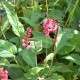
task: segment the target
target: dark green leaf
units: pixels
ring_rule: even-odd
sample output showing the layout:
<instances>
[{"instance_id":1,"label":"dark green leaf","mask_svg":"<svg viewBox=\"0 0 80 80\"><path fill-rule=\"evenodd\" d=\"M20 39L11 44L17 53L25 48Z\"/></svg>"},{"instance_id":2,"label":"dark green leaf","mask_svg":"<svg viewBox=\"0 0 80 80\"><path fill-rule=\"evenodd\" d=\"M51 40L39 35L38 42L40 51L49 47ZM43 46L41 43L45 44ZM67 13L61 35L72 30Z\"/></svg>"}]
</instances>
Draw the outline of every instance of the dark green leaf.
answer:
<instances>
[{"instance_id":1,"label":"dark green leaf","mask_svg":"<svg viewBox=\"0 0 80 80\"><path fill-rule=\"evenodd\" d=\"M36 41L40 40L38 41L42 40L43 49L44 48L46 48L46 36L42 33L44 32L33 32L34 36L34 38ZM47 46L48 48L52 46L53 44L53 39L49 38L47 38Z\"/></svg>"},{"instance_id":2,"label":"dark green leaf","mask_svg":"<svg viewBox=\"0 0 80 80\"><path fill-rule=\"evenodd\" d=\"M35 64L35 56L33 52L29 49L30 50L25 49L23 51L22 49L19 53L22 57L25 62L31 66L33 66L34 68Z\"/></svg>"},{"instance_id":3,"label":"dark green leaf","mask_svg":"<svg viewBox=\"0 0 80 80\"><path fill-rule=\"evenodd\" d=\"M72 62L78 64L76 65L80 65L80 55L76 53L74 54L73 54L63 57L66 59Z\"/></svg>"},{"instance_id":4,"label":"dark green leaf","mask_svg":"<svg viewBox=\"0 0 80 80\"><path fill-rule=\"evenodd\" d=\"M1 44L0 45L0 56L3 57L14 57L13 53L14 54L16 54L17 50L16 46L14 44L10 43L9 42L4 40L0 40Z\"/></svg>"},{"instance_id":5,"label":"dark green leaf","mask_svg":"<svg viewBox=\"0 0 80 80\"><path fill-rule=\"evenodd\" d=\"M58 73L53 73L50 77L45 80L65 80L62 76L57 74Z\"/></svg>"},{"instance_id":6,"label":"dark green leaf","mask_svg":"<svg viewBox=\"0 0 80 80\"><path fill-rule=\"evenodd\" d=\"M29 18L21 17L20 18L27 24L28 24L34 28L37 27L37 24L30 19Z\"/></svg>"}]
</instances>

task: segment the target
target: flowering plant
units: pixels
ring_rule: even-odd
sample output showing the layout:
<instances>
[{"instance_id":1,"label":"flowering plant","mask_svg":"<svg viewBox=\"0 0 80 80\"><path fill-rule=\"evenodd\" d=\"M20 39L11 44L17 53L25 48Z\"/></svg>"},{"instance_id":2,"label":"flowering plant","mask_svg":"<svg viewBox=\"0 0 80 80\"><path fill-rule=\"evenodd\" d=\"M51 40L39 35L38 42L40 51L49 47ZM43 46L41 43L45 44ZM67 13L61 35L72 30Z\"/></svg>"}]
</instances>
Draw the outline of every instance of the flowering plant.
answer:
<instances>
[{"instance_id":1,"label":"flowering plant","mask_svg":"<svg viewBox=\"0 0 80 80\"><path fill-rule=\"evenodd\" d=\"M0 68L0 80L8 80L8 71L6 70L3 69L5 68Z\"/></svg>"},{"instance_id":2,"label":"flowering plant","mask_svg":"<svg viewBox=\"0 0 80 80\"><path fill-rule=\"evenodd\" d=\"M79 0L0 0L0 80L80 80L80 53L80 30L79 32L80 13L79 9L80 7L79 2L80 4Z\"/></svg>"},{"instance_id":3,"label":"flowering plant","mask_svg":"<svg viewBox=\"0 0 80 80\"><path fill-rule=\"evenodd\" d=\"M23 46L28 49L30 48L30 41L29 43L31 34L31 29L32 28L28 27L25 33L25 35L23 39L22 40L22 46Z\"/></svg>"}]
</instances>

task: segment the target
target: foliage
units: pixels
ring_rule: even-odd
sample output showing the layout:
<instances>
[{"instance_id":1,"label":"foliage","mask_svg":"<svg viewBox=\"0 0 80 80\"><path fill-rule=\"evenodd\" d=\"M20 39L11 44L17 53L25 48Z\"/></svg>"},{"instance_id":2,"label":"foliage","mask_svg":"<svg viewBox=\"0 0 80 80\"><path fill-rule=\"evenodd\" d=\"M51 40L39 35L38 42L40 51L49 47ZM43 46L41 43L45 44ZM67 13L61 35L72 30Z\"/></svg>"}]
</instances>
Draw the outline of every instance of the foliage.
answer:
<instances>
[{"instance_id":1,"label":"foliage","mask_svg":"<svg viewBox=\"0 0 80 80\"><path fill-rule=\"evenodd\" d=\"M80 37L80 29L79 25L80 19L80 10L79 12L80 6L80 1L78 0L0 0L0 67L5 67L3 68L7 69L9 77L12 80L37 80L38 78L39 77L46 80L80 80ZM58 29L57 39L55 47L54 46L53 44L55 40L53 36L55 35L55 33L50 35L47 39L43 32L43 20L46 18L56 18L59 25L59 31ZM30 45L31 45L31 49L27 49L22 46L22 39L24 38L25 32L25 31L28 26L32 29Z\"/></svg>"}]
</instances>

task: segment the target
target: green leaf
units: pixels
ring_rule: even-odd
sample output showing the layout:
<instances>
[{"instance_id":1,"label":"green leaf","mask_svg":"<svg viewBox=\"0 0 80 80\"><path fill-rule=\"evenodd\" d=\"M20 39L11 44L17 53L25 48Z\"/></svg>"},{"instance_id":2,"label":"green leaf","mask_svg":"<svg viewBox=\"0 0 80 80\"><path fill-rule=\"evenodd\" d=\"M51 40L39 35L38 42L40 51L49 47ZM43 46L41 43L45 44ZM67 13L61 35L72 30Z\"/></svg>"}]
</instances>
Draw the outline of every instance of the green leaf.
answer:
<instances>
[{"instance_id":1,"label":"green leaf","mask_svg":"<svg viewBox=\"0 0 80 80\"><path fill-rule=\"evenodd\" d=\"M12 29L15 35L16 34L17 36L21 36L22 37L24 33L24 29L23 26L19 21L17 14L12 11L4 4L3 5L6 11L7 15L9 21L12 26Z\"/></svg>"},{"instance_id":2,"label":"green leaf","mask_svg":"<svg viewBox=\"0 0 80 80\"><path fill-rule=\"evenodd\" d=\"M64 57L62 57L72 62L78 64L76 65L80 65L80 55L75 53L76 54L72 54Z\"/></svg>"},{"instance_id":3,"label":"green leaf","mask_svg":"<svg viewBox=\"0 0 80 80\"><path fill-rule=\"evenodd\" d=\"M65 80L62 76L57 74L58 73L53 73L50 77L45 80Z\"/></svg>"},{"instance_id":4,"label":"green leaf","mask_svg":"<svg viewBox=\"0 0 80 80\"><path fill-rule=\"evenodd\" d=\"M23 73L24 73L22 69L18 67L19 68L15 67L9 67L8 69L9 75L12 80L17 80L15 79L22 78L23 77Z\"/></svg>"},{"instance_id":5,"label":"green leaf","mask_svg":"<svg viewBox=\"0 0 80 80\"><path fill-rule=\"evenodd\" d=\"M56 48L57 52L64 46L69 38L73 36L72 33L73 35L73 30L71 29L65 29L64 31L59 33L57 39Z\"/></svg>"},{"instance_id":6,"label":"green leaf","mask_svg":"<svg viewBox=\"0 0 80 80\"><path fill-rule=\"evenodd\" d=\"M45 16L44 13L43 13L36 11L37 12L34 11L31 17L31 19L33 22L37 22L39 19L44 17Z\"/></svg>"},{"instance_id":7,"label":"green leaf","mask_svg":"<svg viewBox=\"0 0 80 80\"><path fill-rule=\"evenodd\" d=\"M56 71L59 72L63 73L72 72L72 70L70 70L68 66L62 63L58 63L54 64L52 71L53 70L55 73Z\"/></svg>"},{"instance_id":8,"label":"green leaf","mask_svg":"<svg viewBox=\"0 0 80 80\"><path fill-rule=\"evenodd\" d=\"M74 47L78 46L76 45L79 44L80 40L80 32L76 30L74 30L73 35L73 37L72 37L68 40L69 44L70 42L73 47Z\"/></svg>"},{"instance_id":9,"label":"green leaf","mask_svg":"<svg viewBox=\"0 0 80 80\"><path fill-rule=\"evenodd\" d=\"M16 54L17 50L16 46L14 44L10 43L9 42L4 40L0 40L1 44L0 42L0 56L3 57L14 57L13 53L14 54Z\"/></svg>"},{"instance_id":10,"label":"green leaf","mask_svg":"<svg viewBox=\"0 0 80 80\"><path fill-rule=\"evenodd\" d=\"M8 60L5 58L0 58L0 66L5 66L10 64Z\"/></svg>"},{"instance_id":11,"label":"green leaf","mask_svg":"<svg viewBox=\"0 0 80 80\"><path fill-rule=\"evenodd\" d=\"M22 5L23 16L26 17L30 18L31 16L32 11L28 9L27 9L23 6Z\"/></svg>"},{"instance_id":12,"label":"green leaf","mask_svg":"<svg viewBox=\"0 0 80 80\"><path fill-rule=\"evenodd\" d=\"M17 80L25 80L25 78L23 76L22 78L14 79Z\"/></svg>"},{"instance_id":13,"label":"green leaf","mask_svg":"<svg viewBox=\"0 0 80 80\"><path fill-rule=\"evenodd\" d=\"M80 52L80 43L78 43L75 49L75 51Z\"/></svg>"},{"instance_id":14,"label":"green leaf","mask_svg":"<svg viewBox=\"0 0 80 80\"><path fill-rule=\"evenodd\" d=\"M27 24L28 24L34 28L38 26L37 25L35 22L28 18L23 17L19 17Z\"/></svg>"},{"instance_id":15,"label":"green leaf","mask_svg":"<svg viewBox=\"0 0 80 80\"><path fill-rule=\"evenodd\" d=\"M54 53L51 53L47 55L44 61L47 62L50 60L52 60L54 56Z\"/></svg>"},{"instance_id":16,"label":"green leaf","mask_svg":"<svg viewBox=\"0 0 80 80\"><path fill-rule=\"evenodd\" d=\"M68 54L73 50L74 50L77 45L80 41L80 33L76 30L70 29L66 29L62 32L60 31L57 38L56 48L56 52L60 55L64 55Z\"/></svg>"},{"instance_id":17,"label":"green leaf","mask_svg":"<svg viewBox=\"0 0 80 80\"><path fill-rule=\"evenodd\" d=\"M73 49L74 51L74 47L68 42L66 42L63 47L59 50L59 55L65 55L69 54Z\"/></svg>"},{"instance_id":18,"label":"green leaf","mask_svg":"<svg viewBox=\"0 0 80 80\"><path fill-rule=\"evenodd\" d=\"M13 67L20 68L20 66L16 64L10 64L10 60L5 59L7 58L3 58L1 59L0 60L0 66L5 66L9 68Z\"/></svg>"},{"instance_id":19,"label":"green leaf","mask_svg":"<svg viewBox=\"0 0 80 80\"><path fill-rule=\"evenodd\" d=\"M36 75L32 75L29 73L24 73L24 77L27 79L24 80L37 80L38 76Z\"/></svg>"},{"instance_id":20,"label":"green leaf","mask_svg":"<svg viewBox=\"0 0 80 80\"><path fill-rule=\"evenodd\" d=\"M17 46L19 43L19 38L17 37L12 37L10 40L11 42L16 43Z\"/></svg>"},{"instance_id":21,"label":"green leaf","mask_svg":"<svg viewBox=\"0 0 80 80\"><path fill-rule=\"evenodd\" d=\"M13 4L6 0L2 0L4 1L2 3L6 5L8 7L9 7L10 10L14 10L15 6Z\"/></svg>"},{"instance_id":22,"label":"green leaf","mask_svg":"<svg viewBox=\"0 0 80 80\"><path fill-rule=\"evenodd\" d=\"M62 10L57 9L53 8L49 10L49 15L52 19L53 17L57 18L57 19L60 23L62 20L63 15L64 15Z\"/></svg>"},{"instance_id":23,"label":"green leaf","mask_svg":"<svg viewBox=\"0 0 80 80\"><path fill-rule=\"evenodd\" d=\"M50 67L47 67L45 68L39 72L40 77L41 76L46 75L48 74L50 69L48 68Z\"/></svg>"},{"instance_id":24,"label":"green leaf","mask_svg":"<svg viewBox=\"0 0 80 80\"><path fill-rule=\"evenodd\" d=\"M31 75L35 75L40 72L43 68L41 67L33 67L35 68L31 68L30 73Z\"/></svg>"},{"instance_id":25,"label":"green leaf","mask_svg":"<svg viewBox=\"0 0 80 80\"><path fill-rule=\"evenodd\" d=\"M2 37L2 32L5 33L10 27L9 21L8 20L6 16L5 15L5 19L4 17L1 27L0 25L1 29L0 37L1 35Z\"/></svg>"},{"instance_id":26,"label":"green leaf","mask_svg":"<svg viewBox=\"0 0 80 80\"><path fill-rule=\"evenodd\" d=\"M37 40L41 41L40 40L42 41L43 48L46 48L46 36L42 33L44 32L33 32L34 38L34 40L39 41ZM50 48L53 44L53 39L49 38L47 38L47 48Z\"/></svg>"},{"instance_id":27,"label":"green leaf","mask_svg":"<svg viewBox=\"0 0 80 80\"><path fill-rule=\"evenodd\" d=\"M25 50L21 50L19 53L22 57L24 61L28 64L33 67L35 66L35 56L33 52L32 53L31 49L26 50L28 49L23 49Z\"/></svg>"},{"instance_id":28,"label":"green leaf","mask_svg":"<svg viewBox=\"0 0 80 80\"><path fill-rule=\"evenodd\" d=\"M40 72L40 76L47 75L49 75L50 74L50 75L54 73L61 73L62 74L63 73L64 74L69 72L70 73L73 71L66 65L62 63L56 63L51 67L53 68L48 68L48 67L44 69L41 71ZM52 80L54 79L50 79L48 80ZM49 77L50 77L51 76L49 76Z\"/></svg>"},{"instance_id":29,"label":"green leaf","mask_svg":"<svg viewBox=\"0 0 80 80\"><path fill-rule=\"evenodd\" d=\"M42 49L42 41L30 41L31 50L34 52L35 49L37 51L35 52L40 52Z\"/></svg>"},{"instance_id":30,"label":"green leaf","mask_svg":"<svg viewBox=\"0 0 80 80\"><path fill-rule=\"evenodd\" d=\"M0 49L1 53L0 51L0 57L7 57L5 58L10 57L16 57L14 55L7 51L2 49Z\"/></svg>"},{"instance_id":31,"label":"green leaf","mask_svg":"<svg viewBox=\"0 0 80 80\"><path fill-rule=\"evenodd\" d=\"M72 72L72 70L66 65L62 63L55 63L53 67L52 65L52 67L49 71L48 73L52 74L53 73L58 72L59 73L63 73L63 74L68 72Z\"/></svg>"},{"instance_id":32,"label":"green leaf","mask_svg":"<svg viewBox=\"0 0 80 80\"><path fill-rule=\"evenodd\" d=\"M72 78L72 73L68 72L66 73L64 73L63 76L65 79L66 80L71 80Z\"/></svg>"}]
</instances>

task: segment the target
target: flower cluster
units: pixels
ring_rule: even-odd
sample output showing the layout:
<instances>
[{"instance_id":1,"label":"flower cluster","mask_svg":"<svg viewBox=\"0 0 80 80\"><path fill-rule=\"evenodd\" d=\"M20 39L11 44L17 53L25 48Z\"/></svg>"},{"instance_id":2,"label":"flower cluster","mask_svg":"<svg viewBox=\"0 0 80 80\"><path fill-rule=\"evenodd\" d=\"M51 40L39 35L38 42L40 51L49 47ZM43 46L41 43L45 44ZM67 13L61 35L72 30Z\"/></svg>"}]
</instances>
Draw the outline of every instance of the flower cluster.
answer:
<instances>
[{"instance_id":1,"label":"flower cluster","mask_svg":"<svg viewBox=\"0 0 80 80\"><path fill-rule=\"evenodd\" d=\"M8 71L6 70L3 69L5 68L0 68L0 80L8 80Z\"/></svg>"},{"instance_id":2,"label":"flower cluster","mask_svg":"<svg viewBox=\"0 0 80 80\"><path fill-rule=\"evenodd\" d=\"M48 19L44 19L43 24L44 31L43 31L47 38L48 36L49 38L49 33L52 32L56 31L58 28L59 27L57 23L56 22L56 18L50 19L49 17Z\"/></svg>"},{"instance_id":3,"label":"flower cluster","mask_svg":"<svg viewBox=\"0 0 80 80\"><path fill-rule=\"evenodd\" d=\"M30 41L29 43L31 34L31 29L32 28L28 27L25 32L25 35L23 39L22 40L22 46L28 49L30 48Z\"/></svg>"}]
</instances>

